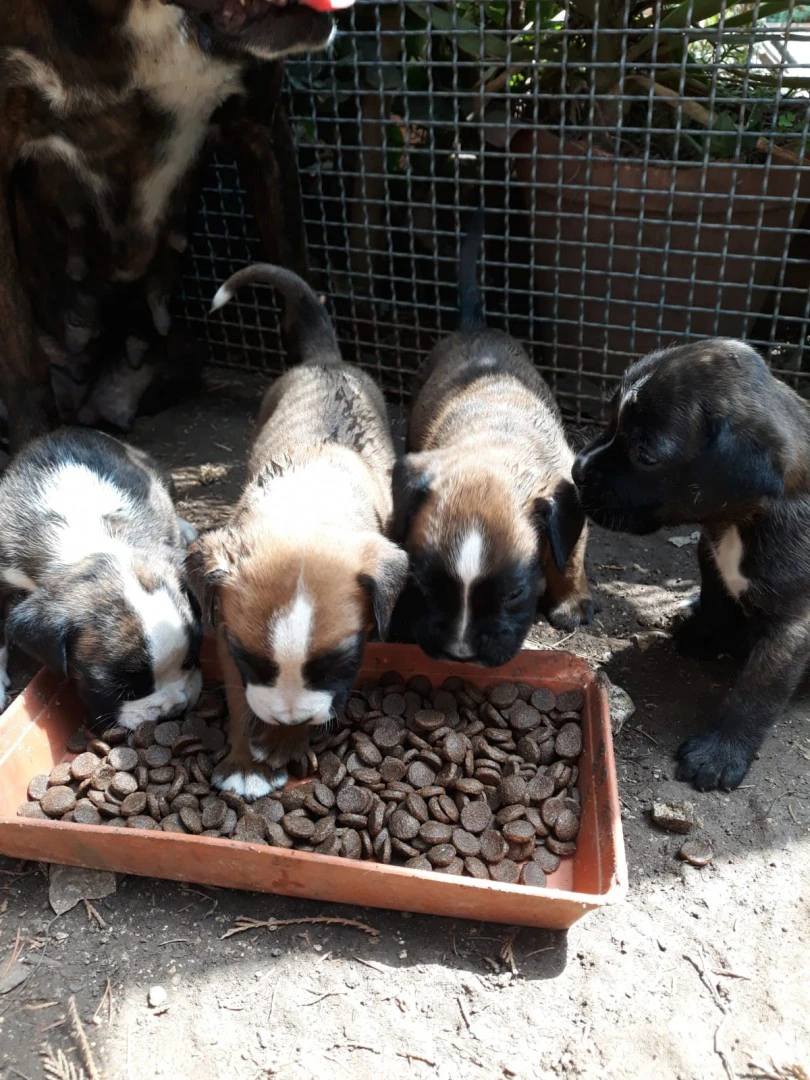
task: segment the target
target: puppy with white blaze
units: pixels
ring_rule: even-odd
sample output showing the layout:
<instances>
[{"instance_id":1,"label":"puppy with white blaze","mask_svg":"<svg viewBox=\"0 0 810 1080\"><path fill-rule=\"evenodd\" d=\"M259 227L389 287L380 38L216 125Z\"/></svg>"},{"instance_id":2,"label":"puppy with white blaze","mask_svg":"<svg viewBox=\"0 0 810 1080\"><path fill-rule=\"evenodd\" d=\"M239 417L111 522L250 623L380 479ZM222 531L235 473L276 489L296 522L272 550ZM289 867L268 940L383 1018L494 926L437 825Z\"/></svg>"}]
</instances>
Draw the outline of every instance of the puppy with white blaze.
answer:
<instances>
[{"instance_id":1,"label":"puppy with white blaze","mask_svg":"<svg viewBox=\"0 0 810 1080\"><path fill-rule=\"evenodd\" d=\"M230 752L214 773L214 784L247 798L261 797L286 784L288 763L305 755L313 729L328 723L344 705L361 661L366 634L373 630L385 638L394 605L407 576L407 555L386 537L392 512L391 475L395 457L385 405L380 390L367 374L343 362L329 316L309 286L292 272L261 263L239 271L216 293L213 308L222 307L242 284L261 282L274 285L284 296L287 338L300 364L275 381L266 394L248 466L248 481L228 527L201 536L189 553L187 564L208 618L216 628L230 716Z\"/></svg>"},{"instance_id":2,"label":"puppy with white blaze","mask_svg":"<svg viewBox=\"0 0 810 1080\"><path fill-rule=\"evenodd\" d=\"M395 508L394 538L405 545L411 559L410 583L395 614L392 635L396 640L414 640L429 656L498 667L512 659L522 646L540 604L553 626L570 631L592 619L593 604L584 568L587 527L571 475L574 455L566 439L559 410L550 390L520 344L505 333L485 327L476 278L476 253L482 238L483 214L478 212L463 246L459 270L459 330L434 347L411 411L407 453L396 465L393 481Z\"/></svg>"},{"instance_id":3,"label":"puppy with white blaze","mask_svg":"<svg viewBox=\"0 0 810 1080\"><path fill-rule=\"evenodd\" d=\"M68 428L32 441L11 463L0 482L0 571L2 646L0 653L0 699L6 704L8 644L14 644L56 673L72 677L93 725L99 729L115 724L134 729L142 723L173 717L198 701L202 683L199 661L201 638L200 608L185 582L184 555L195 530L176 516L170 485L147 455L97 431Z\"/></svg>"}]
</instances>

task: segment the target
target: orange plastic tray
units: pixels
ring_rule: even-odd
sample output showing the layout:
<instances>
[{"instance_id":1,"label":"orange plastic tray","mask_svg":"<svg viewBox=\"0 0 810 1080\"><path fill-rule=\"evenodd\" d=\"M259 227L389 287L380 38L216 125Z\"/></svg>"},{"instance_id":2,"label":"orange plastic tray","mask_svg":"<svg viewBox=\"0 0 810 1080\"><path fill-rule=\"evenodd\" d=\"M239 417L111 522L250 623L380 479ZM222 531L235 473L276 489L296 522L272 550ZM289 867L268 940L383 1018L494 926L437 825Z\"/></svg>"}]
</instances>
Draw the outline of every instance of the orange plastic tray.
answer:
<instances>
[{"instance_id":1,"label":"orange plastic tray","mask_svg":"<svg viewBox=\"0 0 810 1080\"><path fill-rule=\"evenodd\" d=\"M0 719L0 854L221 887L260 891L316 900L564 930L589 911L622 898L628 886L607 698L587 663L565 652L525 650L509 665L495 671L430 661L414 646L369 645L359 680L374 679L393 669L407 678L416 673L427 675L436 685L449 675L459 675L483 687L507 679L560 690L583 688L583 753L578 766L583 816L576 855L564 859L543 890L214 838L19 818L16 813L32 776L45 773L67 757L66 740L82 723L82 709L70 685L41 671ZM212 648L206 649L206 677L213 682L218 674Z\"/></svg>"}]
</instances>

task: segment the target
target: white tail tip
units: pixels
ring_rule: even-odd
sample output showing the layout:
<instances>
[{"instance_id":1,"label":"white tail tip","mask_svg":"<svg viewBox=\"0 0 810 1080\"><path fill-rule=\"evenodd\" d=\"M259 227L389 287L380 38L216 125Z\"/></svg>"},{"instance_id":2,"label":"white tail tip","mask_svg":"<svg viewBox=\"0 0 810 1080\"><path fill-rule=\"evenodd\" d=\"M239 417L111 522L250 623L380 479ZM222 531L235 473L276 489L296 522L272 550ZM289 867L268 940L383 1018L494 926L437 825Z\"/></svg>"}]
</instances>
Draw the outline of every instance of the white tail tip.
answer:
<instances>
[{"instance_id":1,"label":"white tail tip","mask_svg":"<svg viewBox=\"0 0 810 1080\"><path fill-rule=\"evenodd\" d=\"M227 304L232 299L233 295L232 291L228 289L226 285L222 285L216 293L212 301L210 311L213 312L218 310Z\"/></svg>"}]
</instances>

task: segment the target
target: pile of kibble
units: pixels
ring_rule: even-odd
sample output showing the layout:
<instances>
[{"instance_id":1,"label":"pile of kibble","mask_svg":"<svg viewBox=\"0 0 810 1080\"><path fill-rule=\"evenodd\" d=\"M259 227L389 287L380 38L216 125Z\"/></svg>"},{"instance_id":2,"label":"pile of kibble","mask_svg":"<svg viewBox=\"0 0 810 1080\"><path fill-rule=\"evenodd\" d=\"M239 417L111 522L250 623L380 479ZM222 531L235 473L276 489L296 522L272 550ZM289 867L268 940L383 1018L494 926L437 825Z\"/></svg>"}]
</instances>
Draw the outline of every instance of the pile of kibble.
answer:
<instances>
[{"instance_id":1,"label":"pile of kibble","mask_svg":"<svg viewBox=\"0 0 810 1080\"><path fill-rule=\"evenodd\" d=\"M426 677L416 676L405 683L399 673L389 672L378 683L355 690L336 729L312 744L315 775L276 794L248 803L233 794L210 788L213 769L226 752L222 705L209 701L184 720L143 725L133 733L114 727L100 739L79 731L67 745L75 758L32 780L20 815L220 837L512 883L542 887L563 856L574 854L580 819L577 761L582 749L581 690L559 692L518 683L499 683L484 691L458 678L449 678L436 690Z\"/></svg>"}]
</instances>

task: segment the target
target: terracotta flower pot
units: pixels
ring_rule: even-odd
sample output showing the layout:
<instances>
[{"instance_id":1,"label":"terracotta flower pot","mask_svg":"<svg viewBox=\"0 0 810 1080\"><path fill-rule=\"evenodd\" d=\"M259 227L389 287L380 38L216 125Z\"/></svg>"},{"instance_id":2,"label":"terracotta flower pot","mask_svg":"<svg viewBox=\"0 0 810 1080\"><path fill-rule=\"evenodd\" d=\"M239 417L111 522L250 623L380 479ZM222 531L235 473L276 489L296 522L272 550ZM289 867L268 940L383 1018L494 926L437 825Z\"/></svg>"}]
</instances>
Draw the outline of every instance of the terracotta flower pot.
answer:
<instances>
[{"instance_id":1,"label":"terracotta flower pot","mask_svg":"<svg viewBox=\"0 0 810 1080\"><path fill-rule=\"evenodd\" d=\"M517 178L522 182L527 208L535 214L535 288L540 297L539 310L545 312L542 334L560 371L618 374L631 359L656 347L709 335L746 337L778 276L794 220L799 221L809 194L808 172L783 165L751 165L724 160L696 166L666 167L613 157L595 150L589 163L586 147L568 139L563 143L550 130L520 130L511 143Z\"/></svg>"}]
</instances>

